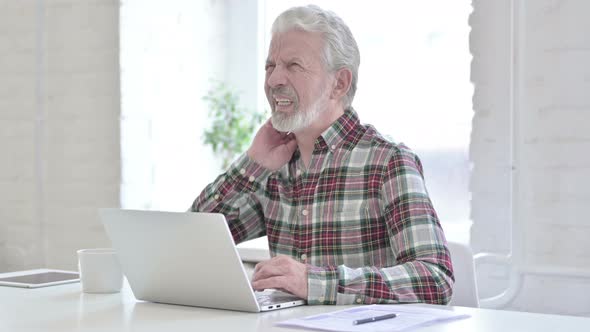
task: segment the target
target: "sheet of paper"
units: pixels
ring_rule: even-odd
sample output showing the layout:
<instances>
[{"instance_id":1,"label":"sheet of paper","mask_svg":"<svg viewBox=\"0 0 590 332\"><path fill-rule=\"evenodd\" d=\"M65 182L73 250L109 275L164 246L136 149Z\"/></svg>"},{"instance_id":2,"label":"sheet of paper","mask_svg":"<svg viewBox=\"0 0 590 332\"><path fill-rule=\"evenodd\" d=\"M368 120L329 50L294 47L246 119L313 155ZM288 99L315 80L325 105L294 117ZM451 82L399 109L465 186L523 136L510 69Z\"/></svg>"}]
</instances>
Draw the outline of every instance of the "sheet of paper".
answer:
<instances>
[{"instance_id":1,"label":"sheet of paper","mask_svg":"<svg viewBox=\"0 0 590 332\"><path fill-rule=\"evenodd\" d=\"M275 324L279 326L301 327L310 329L326 331L348 331L352 332L361 331L403 331L420 326L428 325L440 322L458 319L468 318L469 315L457 313L449 309L440 308L442 309L412 305L371 305L367 306L353 307L343 310L284 321ZM394 318L357 325L353 325L354 320L380 316L392 313L398 315Z\"/></svg>"}]
</instances>

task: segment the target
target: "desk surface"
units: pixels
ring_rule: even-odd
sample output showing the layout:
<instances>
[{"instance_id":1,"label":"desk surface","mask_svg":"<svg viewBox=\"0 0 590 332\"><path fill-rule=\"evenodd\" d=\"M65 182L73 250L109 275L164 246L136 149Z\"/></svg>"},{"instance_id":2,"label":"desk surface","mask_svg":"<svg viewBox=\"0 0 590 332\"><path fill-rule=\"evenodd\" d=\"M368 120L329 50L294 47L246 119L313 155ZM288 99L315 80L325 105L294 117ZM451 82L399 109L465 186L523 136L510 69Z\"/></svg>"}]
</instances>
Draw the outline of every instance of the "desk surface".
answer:
<instances>
[{"instance_id":1,"label":"desk surface","mask_svg":"<svg viewBox=\"0 0 590 332\"><path fill-rule=\"evenodd\" d=\"M273 326L273 322L346 308L343 306L305 306L263 313L248 313L143 302L135 300L127 284L121 293L113 294L85 294L80 291L80 283L36 289L25 289L9 287L0 287L0 331L146 331L253 331L303 331ZM448 309L471 314L471 318L413 330L421 332L433 331L444 332L448 331L477 332L490 331L517 332L530 331L541 332L548 331L590 331L590 318L539 314L458 307L450 307Z\"/></svg>"}]
</instances>

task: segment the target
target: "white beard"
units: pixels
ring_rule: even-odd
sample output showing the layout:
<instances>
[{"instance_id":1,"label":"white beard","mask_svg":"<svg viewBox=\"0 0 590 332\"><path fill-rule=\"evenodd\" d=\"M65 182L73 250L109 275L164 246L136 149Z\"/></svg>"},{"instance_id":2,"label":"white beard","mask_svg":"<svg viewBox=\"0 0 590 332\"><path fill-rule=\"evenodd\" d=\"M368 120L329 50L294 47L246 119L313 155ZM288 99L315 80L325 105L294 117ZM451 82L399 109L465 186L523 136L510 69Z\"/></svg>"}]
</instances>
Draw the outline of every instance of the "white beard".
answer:
<instances>
[{"instance_id":1,"label":"white beard","mask_svg":"<svg viewBox=\"0 0 590 332\"><path fill-rule=\"evenodd\" d=\"M271 123L276 130L283 132L296 132L308 127L313 123L326 108L325 102L324 101L326 96L323 95L310 106L308 110L300 110L298 104L294 104L294 113L290 114L273 111L271 119Z\"/></svg>"}]
</instances>

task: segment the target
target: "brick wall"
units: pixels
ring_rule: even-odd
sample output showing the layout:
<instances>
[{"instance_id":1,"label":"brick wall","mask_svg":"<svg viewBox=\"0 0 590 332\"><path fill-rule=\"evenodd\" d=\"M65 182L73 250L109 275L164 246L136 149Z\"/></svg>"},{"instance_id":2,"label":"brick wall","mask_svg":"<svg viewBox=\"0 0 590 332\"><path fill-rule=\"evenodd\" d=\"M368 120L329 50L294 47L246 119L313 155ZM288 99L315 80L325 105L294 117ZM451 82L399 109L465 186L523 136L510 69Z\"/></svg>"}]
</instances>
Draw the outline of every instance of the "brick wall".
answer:
<instances>
[{"instance_id":1,"label":"brick wall","mask_svg":"<svg viewBox=\"0 0 590 332\"><path fill-rule=\"evenodd\" d=\"M76 269L76 248L108 246L108 242L96 215L96 207L119 205L120 162L119 133L119 113L118 14L119 2L111 0L77 1L73 0L22 1L0 0L0 149L3 153L0 164L0 271L7 271L48 266L55 268Z\"/></svg>"},{"instance_id":2,"label":"brick wall","mask_svg":"<svg viewBox=\"0 0 590 332\"><path fill-rule=\"evenodd\" d=\"M471 184L474 226L471 242L477 252L509 253L512 233L514 242L512 246L515 270L522 276L523 282L514 299L506 304L505 308L527 311L590 315L590 299L582 294L590 294L590 225L583 210L590 200L590 140L590 40L589 2L580 0L505 1L473 1L471 48L473 54L472 77L475 87L471 157L474 167ZM480 289L484 297L506 286L508 274L502 266L486 265L478 271ZM511 9L514 16L514 30L511 32ZM509 196L511 184L515 195L513 199ZM510 203L514 208L514 216L510 211ZM510 218L515 217L511 229Z\"/></svg>"}]
</instances>

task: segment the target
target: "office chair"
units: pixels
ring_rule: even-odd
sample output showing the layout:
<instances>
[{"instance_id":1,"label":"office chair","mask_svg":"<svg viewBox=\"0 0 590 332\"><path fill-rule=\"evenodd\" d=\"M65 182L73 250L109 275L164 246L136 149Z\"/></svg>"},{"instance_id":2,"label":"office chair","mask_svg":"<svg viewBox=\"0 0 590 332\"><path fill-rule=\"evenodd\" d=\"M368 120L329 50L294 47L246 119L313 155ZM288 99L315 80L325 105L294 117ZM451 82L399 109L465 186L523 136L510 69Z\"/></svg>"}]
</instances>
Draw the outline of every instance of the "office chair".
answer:
<instances>
[{"instance_id":1,"label":"office chair","mask_svg":"<svg viewBox=\"0 0 590 332\"><path fill-rule=\"evenodd\" d=\"M454 306L479 307L479 300L474 263L473 254L469 246L462 243L449 241L448 246L453 264L455 280L452 299L449 304Z\"/></svg>"}]
</instances>

